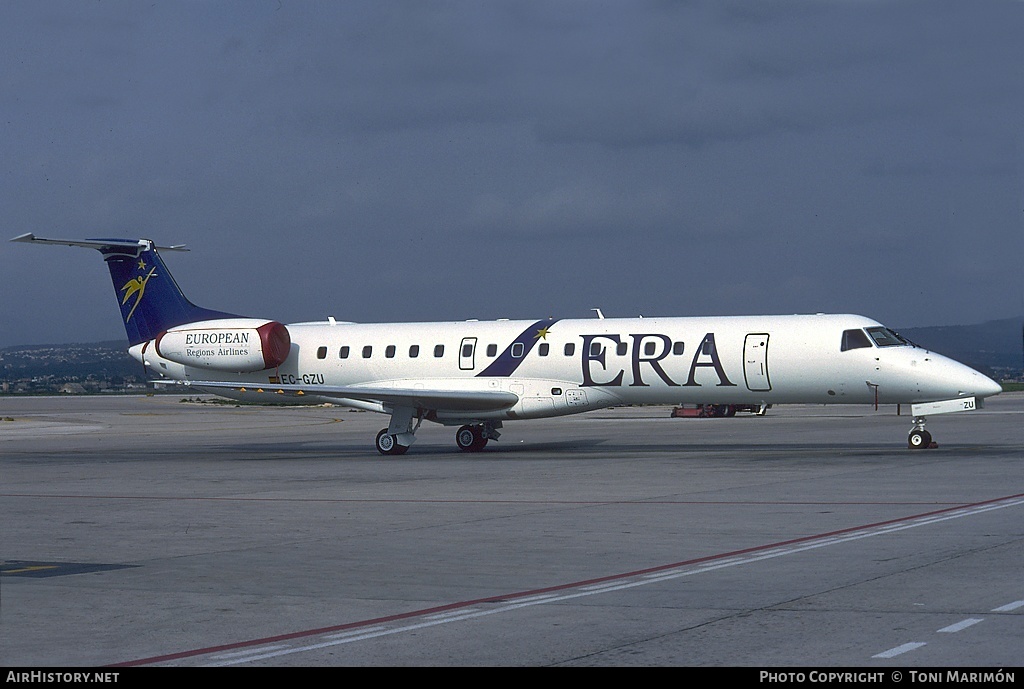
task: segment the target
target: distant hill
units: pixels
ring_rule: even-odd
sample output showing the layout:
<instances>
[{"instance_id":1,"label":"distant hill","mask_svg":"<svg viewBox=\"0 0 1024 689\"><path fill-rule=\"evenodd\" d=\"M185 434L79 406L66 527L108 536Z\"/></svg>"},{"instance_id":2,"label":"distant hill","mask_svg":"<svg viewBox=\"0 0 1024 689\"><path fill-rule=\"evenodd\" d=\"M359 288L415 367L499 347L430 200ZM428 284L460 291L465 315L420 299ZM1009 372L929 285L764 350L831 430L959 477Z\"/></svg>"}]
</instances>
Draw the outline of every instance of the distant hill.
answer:
<instances>
[{"instance_id":1,"label":"distant hill","mask_svg":"<svg viewBox=\"0 0 1024 689\"><path fill-rule=\"evenodd\" d=\"M1023 333L1024 317L992 321L975 325L961 326L939 326L901 329L899 334L923 347L958 360L979 370L1020 376L1024 357Z\"/></svg>"},{"instance_id":2,"label":"distant hill","mask_svg":"<svg viewBox=\"0 0 1024 689\"><path fill-rule=\"evenodd\" d=\"M50 376L65 378L94 376L106 379L116 377L134 376L145 377L143 367L127 354L127 341L114 341L43 345L23 345L0 349L0 380L11 381Z\"/></svg>"}]
</instances>

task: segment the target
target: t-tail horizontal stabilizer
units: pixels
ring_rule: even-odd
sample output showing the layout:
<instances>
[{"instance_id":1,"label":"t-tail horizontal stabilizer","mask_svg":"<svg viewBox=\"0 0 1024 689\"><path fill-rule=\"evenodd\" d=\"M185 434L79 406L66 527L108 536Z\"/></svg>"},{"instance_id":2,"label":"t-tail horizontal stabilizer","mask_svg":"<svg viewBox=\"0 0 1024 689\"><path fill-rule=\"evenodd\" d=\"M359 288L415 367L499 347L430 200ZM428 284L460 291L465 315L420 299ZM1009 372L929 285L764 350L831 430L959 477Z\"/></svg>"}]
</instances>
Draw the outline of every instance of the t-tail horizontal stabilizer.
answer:
<instances>
[{"instance_id":1,"label":"t-tail horizontal stabilizer","mask_svg":"<svg viewBox=\"0 0 1024 689\"><path fill-rule=\"evenodd\" d=\"M36 237L33 233L27 233L9 240L15 242L61 245L96 249L101 251L119 249L126 251L134 250L140 252L147 249L177 251L190 251L186 245L157 246L149 240L103 239L70 240L64 239L52 239Z\"/></svg>"}]
</instances>

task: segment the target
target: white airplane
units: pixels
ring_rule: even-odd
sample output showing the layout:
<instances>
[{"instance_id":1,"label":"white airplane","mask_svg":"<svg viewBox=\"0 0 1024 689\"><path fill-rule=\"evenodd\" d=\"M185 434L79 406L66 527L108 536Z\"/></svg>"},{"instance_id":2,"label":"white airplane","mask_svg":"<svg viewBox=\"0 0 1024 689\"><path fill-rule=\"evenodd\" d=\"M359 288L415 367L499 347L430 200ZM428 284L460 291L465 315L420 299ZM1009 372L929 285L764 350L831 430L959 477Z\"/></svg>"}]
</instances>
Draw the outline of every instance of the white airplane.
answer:
<instances>
[{"instance_id":1,"label":"white airplane","mask_svg":"<svg viewBox=\"0 0 1024 689\"><path fill-rule=\"evenodd\" d=\"M911 449L935 446L925 426L925 415L979 409L985 398L1000 393L1001 385L963 364L913 345L876 321L857 315L808 315L653 318L599 318L364 324L335 321L286 324L271 320L243 317L197 307L186 299L158 254L158 250L188 250L183 246L158 247L148 239L43 239L27 233L10 241L97 248L109 267L129 341L129 352L160 382L173 382L236 400L293 404L329 402L390 415L390 423L376 436L376 449L385 456L405 453L424 420L457 427L456 442L461 451L478 451L497 437L504 421L553 417L620 405L657 404L910 404L914 422L907 441Z\"/></svg>"}]
</instances>

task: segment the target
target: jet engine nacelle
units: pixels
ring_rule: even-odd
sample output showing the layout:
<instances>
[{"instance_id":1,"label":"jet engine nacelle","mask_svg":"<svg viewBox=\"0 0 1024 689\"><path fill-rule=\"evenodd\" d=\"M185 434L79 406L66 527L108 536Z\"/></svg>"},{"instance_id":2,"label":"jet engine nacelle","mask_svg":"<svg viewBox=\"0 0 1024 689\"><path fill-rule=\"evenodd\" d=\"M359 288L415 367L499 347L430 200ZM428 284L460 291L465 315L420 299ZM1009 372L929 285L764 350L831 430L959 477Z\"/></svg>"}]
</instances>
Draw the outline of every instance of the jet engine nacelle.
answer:
<instances>
[{"instance_id":1,"label":"jet engine nacelle","mask_svg":"<svg viewBox=\"0 0 1024 689\"><path fill-rule=\"evenodd\" d=\"M155 341L155 348L158 355L170 361L188 366L231 372L252 372L274 368L282 364L288 356L291 343L289 331L282 323L263 319L229 318L191 323L175 327L160 334Z\"/></svg>"}]
</instances>

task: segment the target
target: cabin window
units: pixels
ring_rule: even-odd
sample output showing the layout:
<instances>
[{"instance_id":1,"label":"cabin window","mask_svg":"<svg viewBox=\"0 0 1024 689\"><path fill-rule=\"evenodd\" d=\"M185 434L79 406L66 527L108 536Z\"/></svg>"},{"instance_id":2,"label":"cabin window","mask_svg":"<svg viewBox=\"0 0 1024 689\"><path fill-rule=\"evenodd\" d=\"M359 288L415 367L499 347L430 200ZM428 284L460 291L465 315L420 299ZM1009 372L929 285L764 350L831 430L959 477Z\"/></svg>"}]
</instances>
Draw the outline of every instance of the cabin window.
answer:
<instances>
[{"instance_id":1,"label":"cabin window","mask_svg":"<svg viewBox=\"0 0 1024 689\"><path fill-rule=\"evenodd\" d=\"M562 395L562 389L558 387L553 387L551 390L551 395L554 396L558 396Z\"/></svg>"},{"instance_id":2,"label":"cabin window","mask_svg":"<svg viewBox=\"0 0 1024 689\"><path fill-rule=\"evenodd\" d=\"M655 342L646 342L644 348L645 356L653 356L656 350L656 346Z\"/></svg>"},{"instance_id":3,"label":"cabin window","mask_svg":"<svg viewBox=\"0 0 1024 689\"><path fill-rule=\"evenodd\" d=\"M591 342L590 351L590 357L599 357L601 354L601 344L595 340Z\"/></svg>"},{"instance_id":4,"label":"cabin window","mask_svg":"<svg viewBox=\"0 0 1024 689\"><path fill-rule=\"evenodd\" d=\"M386 358L394 358L396 352L396 348L393 344L386 347L385 354Z\"/></svg>"},{"instance_id":5,"label":"cabin window","mask_svg":"<svg viewBox=\"0 0 1024 689\"><path fill-rule=\"evenodd\" d=\"M372 357L372 346L368 345L362 348L362 357L367 359Z\"/></svg>"},{"instance_id":6,"label":"cabin window","mask_svg":"<svg viewBox=\"0 0 1024 689\"><path fill-rule=\"evenodd\" d=\"M317 359L325 359L327 354L327 346L322 346L317 349Z\"/></svg>"},{"instance_id":7,"label":"cabin window","mask_svg":"<svg viewBox=\"0 0 1024 689\"><path fill-rule=\"evenodd\" d=\"M678 341L680 342L674 342L672 350L673 355L679 356L683 354L685 347L684 342Z\"/></svg>"},{"instance_id":8,"label":"cabin window","mask_svg":"<svg viewBox=\"0 0 1024 689\"><path fill-rule=\"evenodd\" d=\"M539 356L544 357L548 356L550 345L547 343L541 343L538 348Z\"/></svg>"},{"instance_id":9,"label":"cabin window","mask_svg":"<svg viewBox=\"0 0 1024 689\"><path fill-rule=\"evenodd\" d=\"M486 354L488 357L492 357L496 356L497 352L497 344L489 344L486 350Z\"/></svg>"},{"instance_id":10,"label":"cabin window","mask_svg":"<svg viewBox=\"0 0 1024 689\"><path fill-rule=\"evenodd\" d=\"M409 349L409 358L417 358L419 354L419 345L411 345Z\"/></svg>"},{"instance_id":11,"label":"cabin window","mask_svg":"<svg viewBox=\"0 0 1024 689\"><path fill-rule=\"evenodd\" d=\"M847 351L860 348L869 348L872 346L870 340L863 330L857 329L843 331L841 346L841 351Z\"/></svg>"},{"instance_id":12,"label":"cabin window","mask_svg":"<svg viewBox=\"0 0 1024 689\"><path fill-rule=\"evenodd\" d=\"M462 347L462 351L461 355L463 358L467 358L472 357L473 353L473 345L470 343L465 343Z\"/></svg>"},{"instance_id":13,"label":"cabin window","mask_svg":"<svg viewBox=\"0 0 1024 689\"><path fill-rule=\"evenodd\" d=\"M439 344L434 347L434 357L439 358L443 357L444 351L444 345Z\"/></svg>"},{"instance_id":14,"label":"cabin window","mask_svg":"<svg viewBox=\"0 0 1024 689\"><path fill-rule=\"evenodd\" d=\"M574 343L566 343L564 347L564 356L574 356L575 345Z\"/></svg>"},{"instance_id":15,"label":"cabin window","mask_svg":"<svg viewBox=\"0 0 1024 689\"><path fill-rule=\"evenodd\" d=\"M627 353L628 346L626 342L621 342L617 344L616 351L617 355L621 356L625 356Z\"/></svg>"},{"instance_id":16,"label":"cabin window","mask_svg":"<svg viewBox=\"0 0 1024 689\"><path fill-rule=\"evenodd\" d=\"M515 342L512 347L511 353L514 358L523 358L525 351L525 347L523 343L519 342Z\"/></svg>"},{"instance_id":17,"label":"cabin window","mask_svg":"<svg viewBox=\"0 0 1024 689\"><path fill-rule=\"evenodd\" d=\"M350 347L346 345L341 347L339 351L339 358L343 359L347 359L350 354Z\"/></svg>"}]
</instances>

